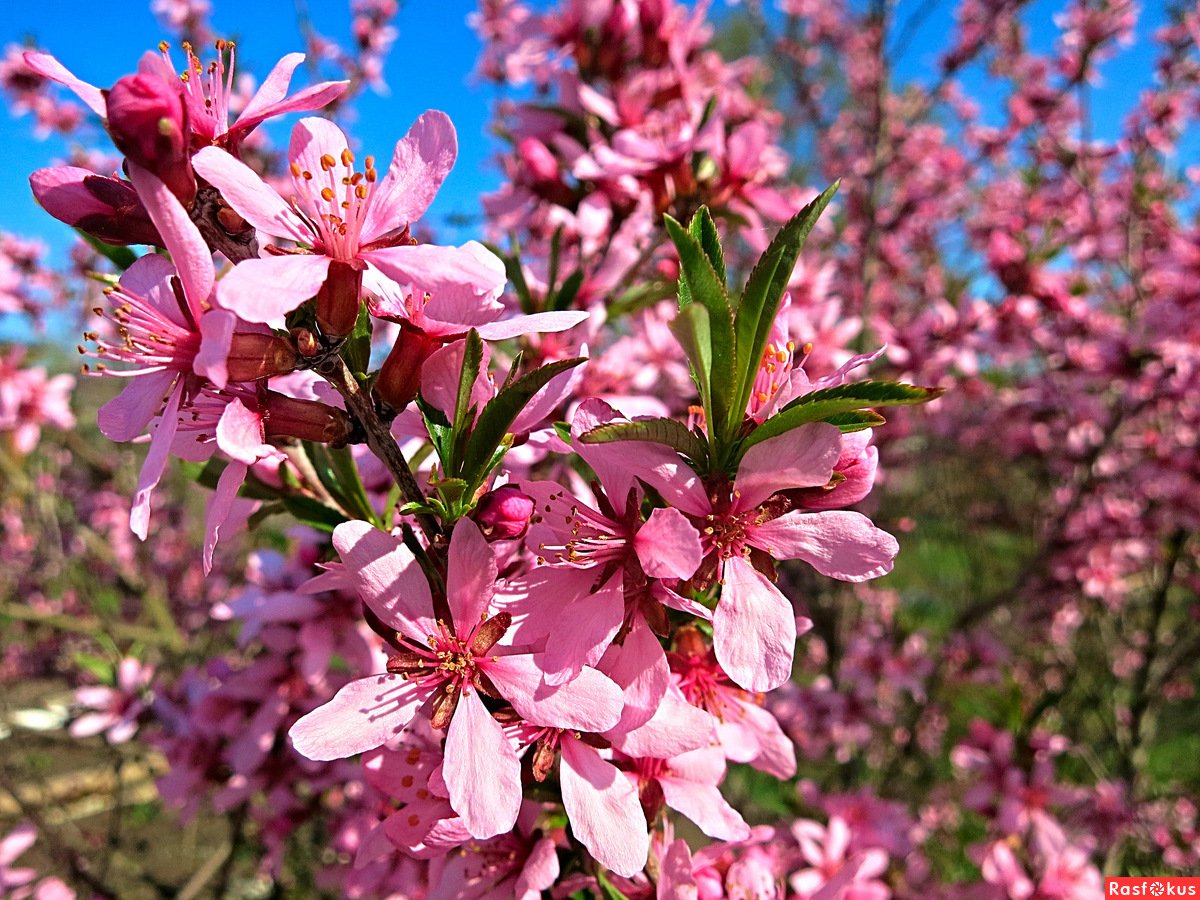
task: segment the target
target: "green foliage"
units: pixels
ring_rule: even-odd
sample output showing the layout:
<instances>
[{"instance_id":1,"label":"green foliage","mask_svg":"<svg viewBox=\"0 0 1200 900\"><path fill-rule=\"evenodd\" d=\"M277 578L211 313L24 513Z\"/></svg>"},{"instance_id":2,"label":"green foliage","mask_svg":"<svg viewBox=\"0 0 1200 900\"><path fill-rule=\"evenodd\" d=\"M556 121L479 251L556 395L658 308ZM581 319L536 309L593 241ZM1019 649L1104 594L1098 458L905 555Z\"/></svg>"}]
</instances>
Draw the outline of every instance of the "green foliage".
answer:
<instances>
[{"instance_id":1,"label":"green foliage","mask_svg":"<svg viewBox=\"0 0 1200 900\"><path fill-rule=\"evenodd\" d=\"M708 446L703 436L691 431L677 420L662 418L623 423L612 423L599 426L581 437L582 442L588 444L607 443L621 441L638 441L662 444L672 448L691 459L695 467L704 467L707 461Z\"/></svg>"}]
</instances>

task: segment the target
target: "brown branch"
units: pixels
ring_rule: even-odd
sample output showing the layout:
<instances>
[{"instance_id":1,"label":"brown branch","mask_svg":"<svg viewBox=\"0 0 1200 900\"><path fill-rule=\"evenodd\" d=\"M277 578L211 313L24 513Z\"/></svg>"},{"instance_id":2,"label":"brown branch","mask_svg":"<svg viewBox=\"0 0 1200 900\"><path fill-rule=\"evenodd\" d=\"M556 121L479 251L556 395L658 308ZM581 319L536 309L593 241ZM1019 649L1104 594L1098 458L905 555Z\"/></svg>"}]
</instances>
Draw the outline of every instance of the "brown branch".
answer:
<instances>
[{"instance_id":1,"label":"brown branch","mask_svg":"<svg viewBox=\"0 0 1200 900\"><path fill-rule=\"evenodd\" d=\"M406 502L423 503L425 498L399 447L376 410L371 397L363 391L345 363L337 353L331 353L315 368L341 395L350 414L361 426L369 447L390 471ZM418 513L415 518L431 544L443 535L436 519L427 513Z\"/></svg>"}]
</instances>

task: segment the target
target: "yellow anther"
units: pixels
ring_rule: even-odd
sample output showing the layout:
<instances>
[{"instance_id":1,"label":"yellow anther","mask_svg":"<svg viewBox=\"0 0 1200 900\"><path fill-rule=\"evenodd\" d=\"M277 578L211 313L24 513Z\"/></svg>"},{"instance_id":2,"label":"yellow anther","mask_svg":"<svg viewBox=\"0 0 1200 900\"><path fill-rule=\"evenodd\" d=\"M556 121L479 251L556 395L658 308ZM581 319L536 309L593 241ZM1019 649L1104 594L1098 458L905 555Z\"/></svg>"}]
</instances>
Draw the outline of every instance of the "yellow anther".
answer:
<instances>
[{"instance_id":1,"label":"yellow anther","mask_svg":"<svg viewBox=\"0 0 1200 900\"><path fill-rule=\"evenodd\" d=\"M326 187L321 190L321 195L324 200L328 201L332 201L334 198L334 193L332 189L328 187Z\"/></svg>"},{"instance_id":2,"label":"yellow anther","mask_svg":"<svg viewBox=\"0 0 1200 900\"><path fill-rule=\"evenodd\" d=\"M290 170L293 177L301 177L302 171L298 163L292 162L290 165Z\"/></svg>"},{"instance_id":3,"label":"yellow anther","mask_svg":"<svg viewBox=\"0 0 1200 900\"><path fill-rule=\"evenodd\" d=\"M353 166L354 158L352 153L348 148L344 148L341 154L341 160L343 165L347 167Z\"/></svg>"},{"instance_id":4,"label":"yellow anther","mask_svg":"<svg viewBox=\"0 0 1200 900\"><path fill-rule=\"evenodd\" d=\"M324 170L329 171L336 165L336 161L334 157L328 154L323 154L320 159L321 166Z\"/></svg>"}]
</instances>

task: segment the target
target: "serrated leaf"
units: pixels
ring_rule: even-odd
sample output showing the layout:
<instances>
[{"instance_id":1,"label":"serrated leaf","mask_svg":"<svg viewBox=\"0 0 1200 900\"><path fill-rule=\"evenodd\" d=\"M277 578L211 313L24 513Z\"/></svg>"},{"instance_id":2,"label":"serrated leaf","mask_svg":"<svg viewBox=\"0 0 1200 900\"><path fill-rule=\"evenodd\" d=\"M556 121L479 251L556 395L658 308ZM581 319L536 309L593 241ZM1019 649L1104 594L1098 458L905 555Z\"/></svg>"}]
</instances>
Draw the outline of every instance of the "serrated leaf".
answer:
<instances>
[{"instance_id":1,"label":"serrated leaf","mask_svg":"<svg viewBox=\"0 0 1200 900\"><path fill-rule=\"evenodd\" d=\"M730 419L719 424L729 436L735 435L739 430L778 309L800 252L809 233L839 187L840 181L834 183L782 227L751 271L739 302L735 322L737 358L740 362L737 387L729 412Z\"/></svg>"},{"instance_id":2,"label":"serrated leaf","mask_svg":"<svg viewBox=\"0 0 1200 900\"><path fill-rule=\"evenodd\" d=\"M581 436L581 442L588 444L597 444L624 441L637 441L661 444L672 448L688 457L701 468L707 463L708 449L707 442L688 429L685 425L673 419L655 418L622 423L611 423L598 426Z\"/></svg>"},{"instance_id":3,"label":"serrated leaf","mask_svg":"<svg viewBox=\"0 0 1200 900\"><path fill-rule=\"evenodd\" d=\"M483 351L482 342L476 330L472 328L468 332L464 342L463 362L458 385L454 414L453 430L455 436L454 447L458 448L472 420L472 408L470 402L473 388L479 373Z\"/></svg>"},{"instance_id":4,"label":"serrated leaf","mask_svg":"<svg viewBox=\"0 0 1200 900\"><path fill-rule=\"evenodd\" d=\"M366 304L361 304L355 326L343 345L342 357L353 374L358 377L366 373L370 366L372 326L372 318L368 312Z\"/></svg>"},{"instance_id":5,"label":"serrated leaf","mask_svg":"<svg viewBox=\"0 0 1200 900\"><path fill-rule=\"evenodd\" d=\"M833 416L874 407L920 404L934 399L943 393L944 389L922 387L892 382L867 381L848 384L811 392L794 400L760 426L743 441L739 452L743 453L751 446L805 424L829 420Z\"/></svg>"},{"instance_id":6,"label":"serrated leaf","mask_svg":"<svg viewBox=\"0 0 1200 900\"><path fill-rule=\"evenodd\" d=\"M701 305L708 313L711 354L708 374L711 402L710 433L714 423L725 422L729 417L731 395L735 388L734 374L737 370L737 355L732 314L724 281L719 278L699 241L670 216L665 214L664 221L679 254L681 270L680 283L687 288L688 302L684 304L684 293L681 288L680 306Z\"/></svg>"},{"instance_id":7,"label":"serrated leaf","mask_svg":"<svg viewBox=\"0 0 1200 900\"><path fill-rule=\"evenodd\" d=\"M467 444L460 475L474 488L480 483L493 464L496 452L513 422L532 397L555 376L583 363L585 359L581 357L557 361L541 367L513 381L498 392L496 396L485 405L478 418Z\"/></svg>"},{"instance_id":8,"label":"serrated leaf","mask_svg":"<svg viewBox=\"0 0 1200 900\"><path fill-rule=\"evenodd\" d=\"M440 410L425 401L423 397L417 396L417 406L421 413L432 444L442 466L446 468L454 457L453 434L453 428Z\"/></svg>"},{"instance_id":9,"label":"serrated leaf","mask_svg":"<svg viewBox=\"0 0 1200 900\"><path fill-rule=\"evenodd\" d=\"M670 329L687 356L708 423L713 421L712 396L711 386L712 352L711 332L708 315L704 309L697 305L689 305L682 308L670 325Z\"/></svg>"},{"instance_id":10,"label":"serrated leaf","mask_svg":"<svg viewBox=\"0 0 1200 900\"><path fill-rule=\"evenodd\" d=\"M726 270L723 252L716 226L707 206L701 206L694 216L689 224L688 232L697 240L703 250L720 282L725 284L726 276Z\"/></svg>"},{"instance_id":11,"label":"serrated leaf","mask_svg":"<svg viewBox=\"0 0 1200 900\"><path fill-rule=\"evenodd\" d=\"M850 433L884 425L887 421L882 415L868 410L860 410L833 414L821 420L821 421L834 425L844 433Z\"/></svg>"}]
</instances>

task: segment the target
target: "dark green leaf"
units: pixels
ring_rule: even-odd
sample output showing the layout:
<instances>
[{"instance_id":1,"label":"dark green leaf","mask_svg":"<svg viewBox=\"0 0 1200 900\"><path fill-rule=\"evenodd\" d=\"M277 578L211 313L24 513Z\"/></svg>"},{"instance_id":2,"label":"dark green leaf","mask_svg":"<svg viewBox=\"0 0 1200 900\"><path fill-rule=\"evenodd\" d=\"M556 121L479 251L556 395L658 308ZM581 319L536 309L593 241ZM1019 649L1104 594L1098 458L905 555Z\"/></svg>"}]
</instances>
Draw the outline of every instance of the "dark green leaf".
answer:
<instances>
[{"instance_id":1,"label":"dark green leaf","mask_svg":"<svg viewBox=\"0 0 1200 900\"><path fill-rule=\"evenodd\" d=\"M457 392L453 428L456 436L461 436L470 423L472 408L470 402L473 387L478 376L482 358L482 342L476 330L471 328L464 341L463 362Z\"/></svg>"},{"instance_id":2,"label":"dark green leaf","mask_svg":"<svg viewBox=\"0 0 1200 900\"><path fill-rule=\"evenodd\" d=\"M837 427L844 433L849 433L864 430L868 428L879 427L886 424L886 419L879 414L868 410L857 410L853 411L833 414L821 420Z\"/></svg>"},{"instance_id":3,"label":"dark green leaf","mask_svg":"<svg viewBox=\"0 0 1200 900\"><path fill-rule=\"evenodd\" d=\"M565 279L560 289L554 294L551 309L560 311L569 309L573 304L584 279L583 270L576 270Z\"/></svg>"},{"instance_id":4,"label":"dark green leaf","mask_svg":"<svg viewBox=\"0 0 1200 900\"><path fill-rule=\"evenodd\" d=\"M479 484L493 463L496 452L513 422L532 397L554 377L584 362L582 357L553 362L516 379L502 389L482 410L467 445L460 474L473 488Z\"/></svg>"},{"instance_id":5,"label":"dark green leaf","mask_svg":"<svg viewBox=\"0 0 1200 900\"><path fill-rule=\"evenodd\" d=\"M738 385L729 411L730 419L716 425L725 428L725 433L732 436L739 430L778 309L805 239L838 189L840 182L836 182L783 226L756 264L750 275L739 302L735 323L737 356L741 369L738 373Z\"/></svg>"},{"instance_id":6,"label":"dark green leaf","mask_svg":"<svg viewBox=\"0 0 1200 900\"><path fill-rule=\"evenodd\" d=\"M726 422L729 417L731 395L734 389L734 374L737 370L737 357L732 316L725 284L718 276L700 243L668 214L663 219L680 257L680 303L683 308L694 303L704 308L708 313L711 354L708 374L713 418L709 420L709 424ZM697 360L692 359L693 367L697 367Z\"/></svg>"},{"instance_id":7,"label":"dark green leaf","mask_svg":"<svg viewBox=\"0 0 1200 900\"><path fill-rule=\"evenodd\" d=\"M812 392L794 400L756 429L741 445L741 452L760 442L808 423L825 421L833 416L874 407L920 404L934 399L943 393L944 389L920 387L901 383L868 381L848 384Z\"/></svg>"},{"instance_id":8,"label":"dark green leaf","mask_svg":"<svg viewBox=\"0 0 1200 900\"><path fill-rule=\"evenodd\" d=\"M347 338L343 347L342 354L343 359L352 372L357 377L367 372L370 365L372 327L372 319L367 310L366 304L362 304L353 330Z\"/></svg>"},{"instance_id":9,"label":"dark green leaf","mask_svg":"<svg viewBox=\"0 0 1200 900\"><path fill-rule=\"evenodd\" d=\"M325 448L337 481L337 492L333 495L347 511L368 522L379 524L379 520L367 494L355 461L348 447L334 448Z\"/></svg>"},{"instance_id":10,"label":"dark green leaf","mask_svg":"<svg viewBox=\"0 0 1200 900\"><path fill-rule=\"evenodd\" d=\"M585 444L596 444L623 441L638 441L662 444L672 448L688 457L699 466L704 466L707 461L708 451L707 442L678 421L664 418L655 418L622 423L612 423L598 426L580 437Z\"/></svg>"},{"instance_id":11,"label":"dark green leaf","mask_svg":"<svg viewBox=\"0 0 1200 900\"><path fill-rule=\"evenodd\" d=\"M701 206L690 222L688 230L700 245L711 265L720 282L725 284L726 276L726 271L722 248L716 226L707 206Z\"/></svg>"},{"instance_id":12,"label":"dark green leaf","mask_svg":"<svg viewBox=\"0 0 1200 900\"><path fill-rule=\"evenodd\" d=\"M331 533L340 524L347 520L343 514L320 502L308 497L300 495L288 495L283 498L283 503L290 513L301 522L319 530Z\"/></svg>"},{"instance_id":13,"label":"dark green leaf","mask_svg":"<svg viewBox=\"0 0 1200 900\"><path fill-rule=\"evenodd\" d=\"M121 271L127 270L138 258L135 252L129 246L115 246L106 243L76 227L75 232L96 252L111 262Z\"/></svg>"},{"instance_id":14,"label":"dark green leaf","mask_svg":"<svg viewBox=\"0 0 1200 900\"><path fill-rule=\"evenodd\" d=\"M690 363L707 421L713 422L711 379L712 361L712 349L711 332L708 315L702 307L691 304L682 308L670 326L672 333L683 349Z\"/></svg>"}]
</instances>

